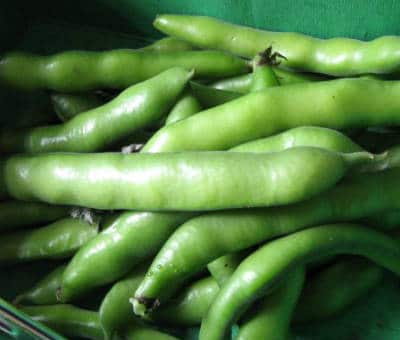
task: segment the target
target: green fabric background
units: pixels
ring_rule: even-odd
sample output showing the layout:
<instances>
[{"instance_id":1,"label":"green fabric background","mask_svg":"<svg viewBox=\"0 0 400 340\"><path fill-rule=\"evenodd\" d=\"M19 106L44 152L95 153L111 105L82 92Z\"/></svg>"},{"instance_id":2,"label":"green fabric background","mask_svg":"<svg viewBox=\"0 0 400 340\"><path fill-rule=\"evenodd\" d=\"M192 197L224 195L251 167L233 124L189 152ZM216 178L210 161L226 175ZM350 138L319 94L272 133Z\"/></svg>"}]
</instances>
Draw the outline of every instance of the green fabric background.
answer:
<instances>
[{"instance_id":1,"label":"green fabric background","mask_svg":"<svg viewBox=\"0 0 400 340\"><path fill-rule=\"evenodd\" d=\"M158 37L159 33L152 28L151 23L156 13L180 13L210 15L233 22L271 30L301 32L324 38L342 36L368 40L381 35L400 34L400 1L392 0L306 0L302 1L292 0L154 0L43 0L31 1L15 0L0 2L0 51L17 48L44 53L49 53L67 49L90 49L94 50L127 47L134 48ZM400 339L400 288L398 279L388 275L384 283L352 308L335 319L295 329L295 340L393 340ZM28 264L0 270L0 296L10 299L20 290L28 287L47 270L44 265ZM196 339L196 329L186 332L187 339ZM3 113L12 112L12 108L2 105ZM0 91L0 103L4 104ZM7 338L0 334L0 339Z\"/></svg>"}]
</instances>

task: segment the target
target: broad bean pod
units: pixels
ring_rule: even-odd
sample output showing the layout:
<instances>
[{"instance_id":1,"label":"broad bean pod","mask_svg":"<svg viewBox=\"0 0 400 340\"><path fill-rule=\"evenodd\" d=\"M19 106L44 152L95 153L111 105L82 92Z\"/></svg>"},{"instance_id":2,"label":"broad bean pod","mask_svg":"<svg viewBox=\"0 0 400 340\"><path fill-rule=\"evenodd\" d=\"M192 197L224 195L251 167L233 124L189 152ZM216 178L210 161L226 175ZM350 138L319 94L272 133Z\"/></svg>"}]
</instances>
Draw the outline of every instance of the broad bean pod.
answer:
<instances>
[{"instance_id":1,"label":"broad bean pod","mask_svg":"<svg viewBox=\"0 0 400 340\"><path fill-rule=\"evenodd\" d=\"M138 50L146 51L163 52L189 51L193 50L197 49L196 48L187 42L182 40L171 37L165 37L154 42L149 45L146 46L139 49Z\"/></svg>"},{"instance_id":2,"label":"broad bean pod","mask_svg":"<svg viewBox=\"0 0 400 340\"><path fill-rule=\"evenodd\" d=\"M159 130L146 145L143 150L147 152L166 152L188 150L223 150L258 138L267 137L285 130L303 125L328 127L338 129L378 126L400 125L400 96L400 82L363 79L339 79L326 82L320 82L296 84L283 87L276 87L246 95L222 105L206 110L173 125L167 126Z\"/></svg>"},{"instance_id":3,"label":"broad bean pod","mask_svg":"<svg viewBox=\"0 0 400 340\"><path fill-rule=\"evenodd\" d=\"M63 124L35 128L17 131L4 131L0 133L0 149L4 152L49 152L53 151L86 152L100 151L139 130L144 128L161 119L168 111L183 90L192 73L182 68L177 67L168 70L144 82L130 87L108 103L80 114Z\"/></svg>"},{"instance_id":4,"label":"broad bean pod","mask_svg":"<svg viewBox=\"0 0 400 340\"><path fill-rule=\"evenodd\" d=\"M298 33L286 32L275 32L259 30L248 27L231 24L214 18L199 16L175 15L166 14L157 16L154 22L154 26L164 33L186 41L198 47L222 50L244 57L253 57L267 46L271 46L287 58L282 62L282 66L287 68L337 76L347 76L373 73L382 74L400 71L400 62L398 56L398 51L400 47L400 38L396 36L384 36L368 42L345 38L320 39Z\"/></svg>"},{"instance_id":5,"label":"broad bean pod","mask_svg":"<svg viewBox=\"0 0 400 340\"><path fill-rule=\"evenodd\" d=\"M47 305L58 304L57 292L61 284L62 275L66 267L65 265L60 265L36 283L33 287L17 296L14 301L14 304L22 304Z\"/></svg>"},{"instance_id":6,"label":"broad bean pod","mask_svg":"<svg viewBox=\"0 0 400 340\"><path fill-rule=\"evenodd\" d=\"M98 313L93 311L83 309L70 305L61 305L33 306L18 307L21 311L27 314L34 320L42 323L68 337L80 337L95 340L102 340L103 338L99 320Z\"/></svg>"},{"instance_id":7,"label":"broad bean pod","mask_svg":"<svg viewBox=\"0 0 400 340\"><path fill-rule=\"evenodd\" d=\"M150 328L139 323L135 322L126 327L122 334L124 339L129 340L180 340L174 336L168 334L155 329Z\"/></svg>"},{"instance_id":8,"label":"broad bean pod","mask_svg":"<svg viewBox=\"0 0 400 340\"><path fill-rule=\"evenodd\" d=\"M80 249L71 260L64 272L59 297L61 301L68 302L86 293L95 287L110 283L124 276L138 263L154 255L177 227L194 215L189 213L179 213L133 212L123 212L104 230Z\"/></svg>"},{"instance_id":9,"label":"broad bean pod","mask_svg":"<svg viewBox=\"0 0 400 340\"><path fill-rule=\"evenodd\" d=\"M217 282L220 287L229 279L236 269L240 263L247 254L247 250L242 252L234 253L225 255L218 258L207 265L208 270L212 276Z\"/></svg>"},{"instance_id":10,"label":"broad bean pod","mask_svg":"<svg viewBox=\"0 0 400 340\"><path fill-rule=\"evenodd\" d=\"M299 301L295 310L293 321L298 323L319 321L336 315L344 310L367 293L381 282L384 272L383 268L365 259L356 257L351 259L344 259L335 263L311 276L305 286Z\"/></svg>"},{"instance_id":11,"label":"broad bean pod","mask_svg":"<svg viewBox=\"0 0 400 340\"><path fill-rule=\"evenodd\" d=\"M305 271L303 266L295 269L284 278L282 283L270 294L266 296L261 300L256 302L249 312L240 322L239 327L239 331L236 338L238 340L266 339L283 340L289 339L290 325L294 311L302 290L305 278Z\"/></svg>"},{"instance_id":12,"label":"broad bean pod","mask_svg":"<svg viewBox=\"0 0 400 340\"><path fill-rule=\"evenodd\" d=\"M392 271L400 276L400 242L382 233L361 226L346 224L340 225L328 225L307 229L276 240L267 244L252 254L243 261L230 279L221 289L202 322L200 333L200 339L209 340L223 339L225 333L230 325L251 302L264 295L268 289L291 269L326 255L345 254L350 254L363 256Z\"/></svg>"},{"instance_id":13,"label":"broad bean pod","mask_svg":"<svg viewBox=\"0 0 400 340\"><path fill-rule=\"evenodd\" d=\"M51 100L55 111L59 119L63 122L67 121L79 114L83 112L87 111L100 106L105 103L95 94L73 94L55 93L51 95Z\"/></svg>"},{"instance_id":14,"label":"broad bean pod","mask_svg":"<svg viewBox=\"0 0 400 340\"><path fill-rule=\"evenodd\" d=\"M331 317L343 311L377 285L382 278L384 270L380 267L363 258L354 257L341 260L332 264L313 275L308 277L301 294L293 315L293 323L312 322ZM176 297L166 304L155 310L151 317L152 319L165 324L175 326L196 326L200 324L208 309L221 287L213 277L208 277L190 284ZM227 255L213 261L222 263L231 255ZM232 275L237 266L224 277L224 282ZM267 302L272 295L264 298ZM235 261L234 265L239 265L240 261Z\"/></svg>"},{"instance_id":15,"label":"broad bean pod","mask_svg":"<svg viewBox=\"0 0 400 340\"><path fill-rule=\"evenodd\" d=\"M250 92L253 76L252 78L252 74L247 74L243 75L222 79L209 84L209 86L217 89L231 91L246 94ZM281 85L287 85L291 84L318 81L328 80L327 78L319 75L310 74L294 72L289 71L275 67L272 67Z\"/></svg>"},{"instance_id":16,"label":"broad bean pod","mask_svg":"<svg viewBox=\"0 0 400 340\"><path fill-rule=\"evenodd\" d=\"M2 235L0 242L0 263L5 264L23 262L41 259L51 259L68 258L73 254L84 244L97 235L97 226L89 224L79 219L69 218L64 218L44 227L20 231Z\"/></svg>"},{"instance_id":17,"label":"broad bean pod","mask_svg":"<svg viewBox=\"0 0 400 340\"><path fill-rule=\"evenodd\" d=\"M242 96L239 93L225 90L221 90L209 87L195 82L191 82L190 85L192 91L194 95L197 99L203 108L207 109L216 106L229 102Z\"/></svg>"},{"instance_id":18,"label":"broad bean pod","mask_svg":"<svg viewBox=\"0 0 400 340\"><path fill-rule=\"evenodd\" d=\"M161 304L171 296L185 280L203 268L209 263L221 256L248 248L273 238L319 224L357 220L372 214L400 208L397 198L400 194L398 186L400 182L400 172L399 167L378 172L365 173L343 180L335 187L311 199L299 203L286 206L258 209L236 210L211 213L191 219L178 228L170 237L156 256L148 271L151 275L146 276L136 292L133 302L136 314L143 315L157 305Z\"/></svg>"},{"instance_id":19,"label":"broad bean pod","mask_svg":"<svg viewBox=\"0 0 400 340\"><path fill-rule=\"evenodd\" d=\"M171 110L166 119L165 126L187 118L201 111L201 105L197 99L191 91L186 90L180 99L176 103Z\"/></svg>"},{"instance_id":20,"label":"broad bean pod","mask_svg":"<svg viewBox=\"0 0 400 340\"><path fill-rule=\"evenodd\" d=\"M297 146L312 146L327 149L333 151L350 153L364 151L364 149L354 142L347 136L340 132L332 129L314 126L303 126L294 128L272 136L244 143L230 149L230 151L239 152L277 152Z\"/></svg>"},{"instance_id":21,"label":"broad bean pod","mask_svg":"<svg viewBox=\"0 0 400 340\"><path fill-rule=\"evenodd\" d=\"M197 78L214 78L238 75L248 72L248 62L232 55L216 51L188 51L164 52L127 50L114 50L102 52L82 51L70 51L48 56L41 56L20 52L7 53L0 60L0 83L13 87L26 90L49 89L61 92L79 92L107 88L123 89L135 84L146 80L168 69L178 66L194 71Z\"/></svg>"},{"instance_id":22,"label":"broad bean pod","mask_svg":"<svg viewBox=\"0 0 400 340\"><path fill-rule=\"evenodd\" d=\"M49 223L61 218L69 215L71 208L69 207L50 205L42 203L15 201L4 201L0 203L0 222L1 220L0 228L1 232L29 227L45 223Z\"/></svg>"},{"instance_id":23,"label":"broad bean pod","mask_svg":"<svg viewBox=\"0 0 400 340\"><path fill-rule=\"evenodd\" d=\"M290 320L304 282L304 268L301 268L288 277L274 293L260 301L256 306L252 306L248 316L241 321L237 339L255 339L262 338L287 339L289 331ZM273 54L271 48L269 48L253 59L253 78L251 88L251 92L263 90L269 87L279 85L277 78L270 64L276 63L278 54ZM230 278L245 255L240 253L234 253L222 257L207 265L209 272L214 276L221 287ZM258 148L250 146L249 148L251 152L255 152L263 150L263 146Z\"/></svg>"},{"instance_id":24,"label":"broad bean pod","mask_svg":"<svg viewBox=\"0 0 400 340\"><path fill-rule=\"evenodd\" d=\"M213 277L207 277L192 283L184 288L179 294L179 295L163 306L155 311L151 316L152 320L168 325L191 327L200 325L201 320L205 315L209 307L217 294L219 290L219 286ZM134 292L130 291L129 295L125 298L129 299ZM132 308L130 305L129 312L132 318Z\"/></svg>"},{"instance_id":25,"label":"broad bean pod","mask_svg":"<svg viewBox=\"0 0 400 340\"><path fill-rule=\"evenodd\" d=\"M260 52L253 60L253 64L252 83L250 88L250 92L255 92L267 89L276 86L280 85L279 81L273 69L272 65L281 63L278 59L282 57L278 52L272 52L272 47L268 47L265 51Z\"/></svg>"},{"instance_id":26,"label":"broad bean pod","mask_svg":"<svg viewBox=\"0 0 400 340\"><path fill-rule=\"evenodd\" d=\"M273 153L193 152L145 154L128 154L108 153L90 154L56 153L12 156L5 163L4 182L9 194L14 198L33 201L40 200L48 203L74 205L100 209L171 210L189 211L264 206L272 206L297 202L318 194L337 183L350 169L365 163L373 162L374 158L371 154L364 152L345 154L312 147L299 147Z\"/></svg>"},{"instance_id":27,"label":"broad bean pod","mask_svg":"<svg viewBox=\"0 0 400 340\"><path fill-rule=\"evenodd\" d=\"M116 333L117 332L129 325L130 321L134 321L131 306L129 302L129 297L137 288L144 276L146 267L141 266L121 280L115 283L107 293L104 298L99 309L99 316L101 325L105 339L113 339Z\"/></svg>"}]
</instances>

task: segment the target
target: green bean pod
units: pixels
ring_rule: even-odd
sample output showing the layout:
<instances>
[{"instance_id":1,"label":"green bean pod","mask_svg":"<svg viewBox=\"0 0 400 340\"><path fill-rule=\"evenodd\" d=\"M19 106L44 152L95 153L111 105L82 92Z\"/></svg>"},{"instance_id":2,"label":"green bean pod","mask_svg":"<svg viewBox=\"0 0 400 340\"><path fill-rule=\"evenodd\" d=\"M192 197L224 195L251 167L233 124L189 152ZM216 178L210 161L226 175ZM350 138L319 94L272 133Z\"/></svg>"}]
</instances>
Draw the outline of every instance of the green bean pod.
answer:
<instances>
[{"instance_id":1,"label":"green bean pod","mask_svg":"<svg viewBox=\"0 0 400 340\"><path fill-rule=\"evenodd\" d=\"M51 95L51 100L55 111L60 120L63 122L67 121L79 114L97 107L102 106L103 102L99 97L94 94L73 94L55 93Z\"/></svg>"},{"instance_id":2,"label":"green bean pod","mask_svg":"<svg viewBox=\"0 0 400 340\"><path fill-rule=\"evenodd\" d=\"M195 96L191 92L187 90L177 102L173 107L167 117L164 125L168 125L187 118L201 111L201 106L199 102Z\"/></svg>"},{"instance_id":3,"label":"green bean pod","mask_svg":"<svg viewBox=\"0 0 400 340\"><path fill-rule=\"evenodd\" d=\"M78 92L106 88L112 88L123 89L137 83L142 82L168 69L178 66L191 70L195 70L196 77L203 78L213 78L231 76L246 73L248 69L248 62L232 55L216 51L185 51L167 52L139 51L122 49L102 52L84 51L70 51L48 56L41 56L20 52L7 53L0 61L0 83L9 86L26 90L49 89L61 92Z\"/></svg>"},{"instance_id":4,"label":"green bean pod","mask_svg":"<svg viewBox=\"0 0 400 340\"><path fill-rule=\"evenodd\" d=\"M144 276L146 268L141 266L121 280L115 283L105 296L99 309L99 316L101 325L105 339L113 339L116 332L121 330L134 320L131 306L129 302L129 298L131 295L137 288Z\"/></svg>"},{"instance_id":5,"label":"green bean pod","mask_svg":"<svg viewBox=\"0 0 400 340\"><path fill-rule=\"evenodd\" d=\"M209 86L217 89L236 92L244 94L251 92L251 88L253 80L253 76L254 75L250 74L243 75L222 79L209 84ZM273 66L273 70L278 80L281 85L288 85L298 83L302 83L316 81L320 81L327 80L327 78L321 75L293 72L279 68Z\"/></svg>"},{"instance_id":6,"label":"green bean pod","mask_svg":"<svg viewBox=\"0 0 400 340\"><path fill-rule=\"evenodd\" d=\"M60 300L64 302L70 301L82 295L97 286L112 282L120 278L130 271L138 263L154 255L178 226L194 215L187 213L175 214L177 213L123 212L113 221L110 226L86 244L77 252L68 265L63 275L61 289L59 295Z\"/></svg>"},{"instance_id":7,"label":"green bean pod","mask_svg":"<svg viewBox=\"0 0 400 340\"><path fill-rule=\"evenodd\" d=\"M250 88L250 92L255 92L266 89L272 87L280 85L277 77L272 67L273 64L278 63L277 58L279 57L279 53L275 56L272 52L272 48L270 47L264 51L258 54L253 60L253 72L252 83Z\"/></svg>"},{"instance_id":8,"label":"green bean pod","mask_svg":"<svg viewBox=\"0 0 400 340\"><path fill-rule=\"evenodd\" d=\"M209 108L223 104L238 98L242 95L235 92L225 90L221 90L209 87L195 82L191 82L190 84L192 92L199 102L203 108Z\"/></svg>"},{"instance_id":9,"label":"green bean pod","mask_svg":"<svg viewBox=\"0 0 400 340\"><path fill-rule=\"evenodd\" d=\"M347 308L379 283L383 273L383 269L362 258L346 259L333 264L307 279L298 304L293 315L295 322L299 323L316 321L330 317L339 313ZM218 292L220 288L216 281L213 277L207 277L191 284L169 302L154 311L151 318L157 322L173 326L185 327L198 326ZM214 264L225 261L230 255L216 259ZM227 280L235 270L231 270L226 277ZM267 302L272 295L264 298ZM240 261L235 263L239 265Z\"/></svg>"},{"instance_id":10,"label":"green bean pod","mask_svg":"<svg viewBox=\"0 0 400 340\"><path fill-rule=\"evenodd\" d=\"M246 255L247 252L240 252L238 253L234 253L222 256L213 261L207 265L207 268L220 287L230 278L240 263Z\"/></svg>"},{"instance_id":11,"label":"green bean pod","mask_svg":"<svg viewBox=\"0 0 400 340\"><path fill-rule=\"evenodd\" d=\"M193 152L145 154L119 154L115 153L85 154L61 153L13 156L8 159L5 166L4 182L10 195L21 200L42 201L55 204L76 205L99 209L172 210L188 211L211 210L231 208L281 205L296 202L313 196L337 183L351 168L373 161L374 157L366 152L347 154L331 152L320 148L306 147L299 147L273 153Z\"/></svg>"},{"instance_id":12,"label":"green bean pod","mask_svg":"<svg viewBox=\"0 0 400 340\"><path fill-rule=\"evenodd\" d=\"M41 203L14 201L5 201L0 203L0 222L1 220L0 228L1 232L29 227L45 223L49 223L61 218L69 215L71 208L67 207L50 205Z\"/></svg>"},{"instance_id":13,"label":"green bean pod","mask_svg":"<svg viewBox=\"0 0 400 340\"><path fill-rule=\"evenodd\" d=\"M181 40L171 37L166 37L156 41L151 44L137 50L145 51L162 52L190 51L196 49L195 47L185 41Z\"/></svg>"},{"instance_id":14,"label":"green bean pod","mask_svg":"<svg viewBox=\"0 0 400 340\"><path fill-rule=\"evenodd\" d=\"M310 278L305 286L294 313L294 322L300 323L313 321L313 322L329 318L340 313L375 287L381 282L384 272L383 268L376 265L365 259L354 257L356 258L342 260L320 271Z\"/></svg>"},{"instance_id":15,"label":"green bean pod","mask_svg":"<svg viewBox=\"0 0 400 340\"><path fill-rule=\"evenodd\" d=\"M280 85L287 85L301 83L305 83L319 81L330 80L330 78L323 75L308 73L304 73L294 72L273 66L273 70L277 78ZM253 75L251 74L242 75L223 79L210 84L209 86L219 89L237 92L244 94L250 93L253 80Z\"/></svg>"},{"instance_id":16,"label":"green bean pod","mask_svg":"<svg viewBox=\"0 0 400 340\"><path fill-rule=\"evenodd\" d=\"M268 299L269 301L259 308L250 310L253 316L241 326L238 337L253 339L262 337L267 338L274 334L274 337L280 337L282 332L286 337L289 327L289 321L286 322L288 311L294 308L294 302L290 303L286 298L291 290L286 287L281 287L278 292ZM272 53L272 49L268 48L255 57L253 61L253 77L250 92L254 92L264 90L271 87L280 85L271 64L276 62L276 58ZM242 253L233 253L221 257L208 264L207 267L212 276L217 280L219 286L222 287L226 280L230 278L242 260L246 255ZM264 324L261 329L265 328L264 335L260 330L259 323ZM254 152L254 148L251 144L249 148L250 152ZM297 296L300 291L302 283L297 290ZM304 269L302 275L302 281L304 281ZM261 148L255 148L257 150L263 149L263 145ZM283 316L286 321L281 321ZM279 305L281 308L274 308ZM294 301L298 299L293 297Z\"/></svg>"},{"instance_id":17,"label":"green bean pod","mask_svg":"<svg viewBox=\"0 0 400 340\"><path fill-rule=\"evenodd\" d=\"M294 311L304 284L305 274L304 266L295 269L285 277L283 282L270 294L266 296L252 307L249 315L246 315L240 323L238 334L236 338L238 340L266 339L283 340L289 339L290 325Z\"/></svg>"},{"instance_id":18,"label":"green bean pod","mask_svg":"<svg viewBox=\"0 0 400 340\"><path fill-rule=\"evenodd\" d=\"M230 149L230 151L241 152L277 152L297 146L310 146L319 147L333 151L350 153L364 151L362 147L355 143L348 137L339 131L327 128L312 126L303 126L294 128L272 136L244 143Z\"/></svg>"},{"instance_id":19,"label":"green bean pod","mask_svg":"<svg viewBox=\"0 0 400 340\"><path fill-rule=\"evenodd\" d=\"M123 331L123 339L128 340L180 340L173 336L168 334L137 323L133 323Z\"/></svg>"},{"instance_id":20,"label":"green bean pod","mask_svg":"<svg viewBox=\"0 0 400 340\"><path fill-rule=\"evenodd\" d=\"M79 219L69 218L64 218L44 227L5 234L0 238L0 263L5 264L23 262L41 259L53 259L68 258L97 234L97 226L91 225Z\"/></svg>"},{"instance_id":21,"label":"green bean pod","mask_svg":"<svg viewBox=\"0 0 400 340\"><path fill-rule=\"evenodd\" d=\"M346 76L373 73L392 73L400 70L400 62L397 55L400 44L400 38L396 36L384 36L368 42L345 38L320 39L298 33L286 32L275 32L259 30L248 27L231 24L214 18L200 16L172 15L158 15L154 22L154 26L165 34L187 41L197 47L222 50L244 57L253 57L260 51L270 45L286 57L281 64L286 68L338 76Z\"/></svg>"},{"instance_id":22,"label":"green bean pod","mask_svg":"<svg viewBox=\"0 0 400 340\"><path fill-rule=\"evenodd\" d=\"M152 320L168 325L186 327L198 326L219 290L219 286L213 277L206 277L188 285L179 294L176 298L172 299L169 303L154 311L152 315ZM131 305L129 310L132 316L132 309ZM132 296L133 292L128 297Z\"/></svg>"},{"instance_id":23,"label":"green bean pod","mask_svg":"<svg viewBox=\"0 0 400 340\"><path fill-rule=\"evenodd\" d=\"M46 305L52 305L58 303L57 295L57 291L61 285L62 275L66 267L65 265L61 265L56 268L43 278L36 283L32 288L18 295L14 300L14 304L23 304Z\"/></svg>"},{"instance_id":24,"label":"green bean pod","mask_svg":"<svg viewBox=\"0 0 400 340\"><path fill-rule=\"evenodd\" d=\"M40 306L18 307L21 311L27 314L34 320L42 323L68 337L76 337L95 340L103 340L102 330L101 329L97 312L86 310L70 305L49 305L47 306Z\"/></svg>"},{"instance_id":25,"label":"green bean pod","mask_svg":"<svg viewBox=\"0 0 400 340\"><path fill-rule=\"evenodd\" d=\"M353 128L373 126L391 126L400 124L400 95L400 82L363 79L339 79L326 82L303 83L282 87L276 87L246 95L219 106L203 111L174 125L167 126L159 130L145 146L144 151L149 152L165 152L189 150L224 150L248 141L269 136L299 126L319 126L337 129Z\"/></svg>"},{"instance_id":26,"label":"green bean pod","mask_svg":"<svg viewBox=\"0 0 400 340\"><path fill-rule=\"evenodd\" d=\"M144 128L161 119L175 102L191 76L193 72L177 67L168 70L146 81L128 88L111 101L101 106L80 114L63 124L41 127L18 131L3 131L0 135L0 149L4 152L49 152L53 151L86 152L100 151L139 130Z\"/></svg>"},{"instance_id":27,"label":"green bean pod","mask_svg":"<svg viewBox=\"0 0 400 340\"><path fill-rule=\"evenodd\" d=\"M221 79L211 83L207 86L220 90L235 92L242 94L246 94L250 92L250 90L252 83L252 74L250 73L251 74L246 74L228 78Z\"/></svg>"},{"instance_id":28,"label":"green bean pod","mask_svg":"<svg viewBox=\"0 0 400 340\"><path fill-rule=\"evenodd\" d=\"M59 117L62 121L66 121L74 117L79 114L96 107L100 106L105 103L97 94L69 94L57 93L52 95L53 106ZM150 132L143 130L139 130L119 140L110 147L111 150L117 150L132 144L136 147L142 145L147 142L152 135Z\"/></svg>"},{"instance_id":29,"label":"green bean pod","mask_svg":"<svg viewBox=\"0 0 400 340\"><path fill-rule=\"evenodd\" d=\"M294 309L304 283L304 267L294 273L272 294L251 308L249 316L244 319L240 326L237 338L242 340L251 339L271 338L284 340L288 338L290 323ZM277 62L271 48L269 48L253 59L253 77L250 92L261 91L271 87L280 85L272 66L270 64ZM212 275L217 281L220 287L230 278L240 263L244 254L235 253L224 256L208 264L208 269ZM249 148L251 152L264 151L265 145L254 146L250 144Z\"/></svg>"},{"instance_id":30,"label":"green bean pod","mask_svg":"<svg viewBox=\"0 0 400 340\"><path fill-rule=\"evenodd\" d=\"M210 340L223 339L228 328L237 318L243 310L259 297L265 295L267 290L290 270L299 266L326 255L349 254L364 256L382 266L400 275L400 243L385 234L359 226L347 224L340 225L326 225L301 231L271 242L267 244L252 254L243 261L230 279L221 289L202 322L200 333L200 340Z\"/></svg>"},{"instance_id":31,"label":"green bean pod","mask_svg":"<svg viewBox=\"0 0 400 340\"><path fill-rule=\"evenodd\" d=\"M325 223L342 222L358 220L372 214L400 208L398 198L400 194L400 172L399 167L378 172L365 173L343 180L335 187L309 200L292 205L260 209L253 209L216 212L193 218L182 225L173 233L154 259L148 271L152 273L145 278L134 295L140 300L135 300L135 313L144 315L143 309L149 310L156 304L162 303L170 297L180 286L183 282L217 258L229 253L237 252L279 236L289 234L307 227Z\"/></svg>"}]
</instances>

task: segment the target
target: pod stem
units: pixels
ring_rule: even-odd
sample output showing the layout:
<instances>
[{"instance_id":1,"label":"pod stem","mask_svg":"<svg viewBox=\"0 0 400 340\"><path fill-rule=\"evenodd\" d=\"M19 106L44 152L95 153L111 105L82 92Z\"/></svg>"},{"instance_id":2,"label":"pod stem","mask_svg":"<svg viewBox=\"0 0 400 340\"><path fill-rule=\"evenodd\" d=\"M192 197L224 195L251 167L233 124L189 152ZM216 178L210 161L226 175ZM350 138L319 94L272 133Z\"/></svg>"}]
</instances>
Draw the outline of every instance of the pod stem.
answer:
<instances>
[{"instance_id":1,"label":"pod stem","mask_svg":"<svg viewBox=\"0 0 400 340\"><path fill-rule=\"evenodd\" d=\"M384 170L388 168L399 167L400 165L400 148L399 146L395 146L380 154L375 155L374 160L373 162L369 162L364 165L359 169L362 171L375 171Z\"/></svg>"},{"instance_id":2,"label":"pod stem","mask_svg":"<svg viewBox=\"0 0 400 340\"><path fill-rule=\"evenodd\" d=\"M257 66L268 65L273 66L277 66L281 63L282 59L287 60L285 56L278 52L277 51L273 52L272 47L273 46L269 46L263 51L258 53L256 57L253 60L253 68L254 70Z\"/></svg>"},{"instance_id":3,"label":"pod stem","mask_svg":"<svg viewBox=\"0 0 400 340\"><path fill-rule=\"evenodd\" d=\"M374 164L377 160L377 155L364 151L360 152L358 152L342 154L346 161L349 163L350 167L360 167L361 170L364 165Z\"/></svg>"},{"instance_id":4,"label":"pod stem","mask_svg":"<svg viewBox=\"0 0 400 340\"><path fill-rule=\"evenodd\" d=\"M132 304L133 308L135 314L140 316L145 319L148 318L148 314L149 314L160 306L160 300L158 299L139 297L129 298L129 302Z\"/></svg>"}]
</instances>

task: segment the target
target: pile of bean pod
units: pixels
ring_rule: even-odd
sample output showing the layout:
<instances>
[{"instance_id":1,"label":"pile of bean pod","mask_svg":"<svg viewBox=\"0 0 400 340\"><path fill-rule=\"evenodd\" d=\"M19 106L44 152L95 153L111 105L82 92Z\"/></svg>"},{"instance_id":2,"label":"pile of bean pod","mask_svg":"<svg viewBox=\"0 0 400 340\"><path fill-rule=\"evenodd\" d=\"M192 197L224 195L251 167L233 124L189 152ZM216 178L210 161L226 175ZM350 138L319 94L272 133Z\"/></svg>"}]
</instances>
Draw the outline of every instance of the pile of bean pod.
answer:
<instances>
[{"instance_id":1,"label":"pile of bean pod","mask_svg":"<svg viewBox=\"0 0 400 340\"><path fill-rule=\"evenodd\" d=\"M400 186L400 81L396 80L400 70L400 37L381 37L368 43L344 38L322 40L295 33L268 32L229 24L212 18L180 15L159 15L153 25L169 36L139 50L67 51L46 57L22 52L6 53L0 60L0 83L4 89L17 89L24 96L46 96L54 109L29 109L31 119L15 120L0 130L0 194L0 265L19 270L19 263L51 259L58 266L34 286L15 297L14 304L25 313L70 338L156 340L179 338L183 329L200 326L199 340L225 339L237 324L236 340L289 339L291 324L318 321L339 314L381 282L386 269L400 276Z\"/></svg>"}]
</instances>

